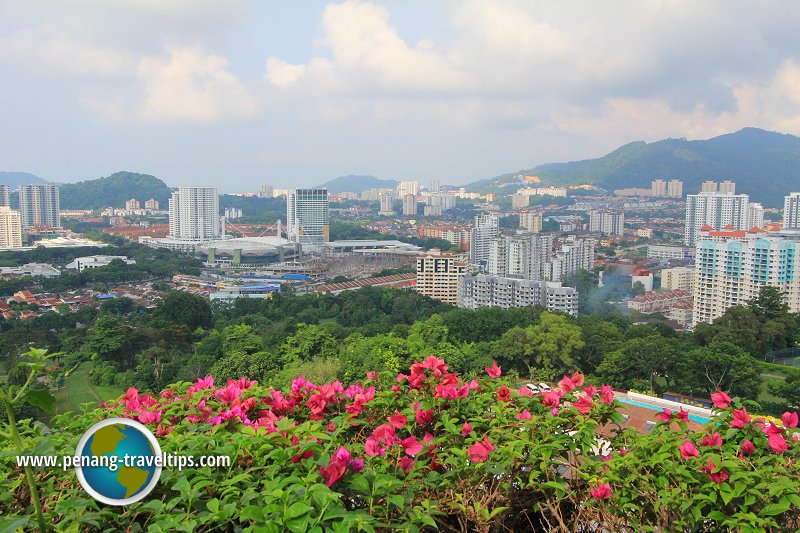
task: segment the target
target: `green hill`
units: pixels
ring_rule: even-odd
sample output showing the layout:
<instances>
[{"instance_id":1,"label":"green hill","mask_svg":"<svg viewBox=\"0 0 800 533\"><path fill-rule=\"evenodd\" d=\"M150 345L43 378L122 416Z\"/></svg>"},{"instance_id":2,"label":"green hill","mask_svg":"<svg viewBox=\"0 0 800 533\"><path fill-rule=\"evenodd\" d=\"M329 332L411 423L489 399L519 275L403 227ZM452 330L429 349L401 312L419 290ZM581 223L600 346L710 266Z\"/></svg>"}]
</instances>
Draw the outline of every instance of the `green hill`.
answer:
<instances>
[{"instance_id":1,"label":"green hill","mask_svg":"<svg viewBox=\"0 0 800 533\"><path fill-rule=\"evenodd\" d=\"M36 175L24 172L0 172L0 184L8 185L11 190L17 189L20 184L45 184L50 182Z\"/></svg>"},{"instance_id":2,"label":"green hill","mask_svg":"<svg viewBox=\"0 0 800 533\"><path fill-rule=\"evenodd\" d=\"M567 185L591 183L609 190L626 187L649 187L652 178L683 179L685 194L699 191L700 185L705 180L734 180L737 184L737 192L749 194L753 201L761 202L770 207L782 206L784 195L800 188L800 138L792 135L770 132L755 128L746 128L737 132L723 135L706 140L667 139L651 143L640 141L629 143L600 158L562 163L550 163L476 182L467 186L471 189L488 192L504 192L513 190L521 180L515 176L522 174L539 176L545 185Z\"/></svg>"},{"instance_id":3,"label":"green hill","mask_svg":"<svg viewBox=\"0 0 800 533\"><path fill-rule=\"evenodd\" d=\"M139 200L143 205L146 200L153 198L160 202L161 209L165 209L172 190L161 180L151 175L128 172L116 172L110 176L76 183L60 185L60 200L62 209L97 209L105 207L124 207L125 202L132 198Z\"/></svg>"},{"instance_id":4,"label":"green hill","mask_svg":"<svg viewBox=\"0 0 800 533\"><path fill-rule=\"evenodd\" d=\"M348 175L333 179L319 186L328 189L329 193L336 194L343 192L354 192L358 193L373 188L393 188L397 186L398 181L381 179L374 176L366 175L362 176L358 175Z\"/></svg>"}]
</instances>

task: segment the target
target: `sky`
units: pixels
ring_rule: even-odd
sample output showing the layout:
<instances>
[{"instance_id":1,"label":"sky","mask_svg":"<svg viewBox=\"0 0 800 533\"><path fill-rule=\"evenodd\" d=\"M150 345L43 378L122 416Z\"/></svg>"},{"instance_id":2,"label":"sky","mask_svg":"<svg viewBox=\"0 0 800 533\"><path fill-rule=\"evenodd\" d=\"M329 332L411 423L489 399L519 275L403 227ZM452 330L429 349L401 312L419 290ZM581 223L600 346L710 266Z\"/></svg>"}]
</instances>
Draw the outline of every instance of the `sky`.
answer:
<instances>
[{"instance_id":1,"label":"sky","mask_svg":"<svg viewBox=\"0 0 800 533\"><path fill-rule=\"evenodd\" d=\"M347 173L457 185L550 162L598 157L630 141L669 138L703 139L751 126L800 136L800 1L666 0L529 2L509 0L304 2L239 0L0 0L0 170L29 172L58 182L91 179L124 170L154 174L170 185L214 185L226 192L254 190L263 182L279 187L312 186Z\"/></svg>"}]
</instances>

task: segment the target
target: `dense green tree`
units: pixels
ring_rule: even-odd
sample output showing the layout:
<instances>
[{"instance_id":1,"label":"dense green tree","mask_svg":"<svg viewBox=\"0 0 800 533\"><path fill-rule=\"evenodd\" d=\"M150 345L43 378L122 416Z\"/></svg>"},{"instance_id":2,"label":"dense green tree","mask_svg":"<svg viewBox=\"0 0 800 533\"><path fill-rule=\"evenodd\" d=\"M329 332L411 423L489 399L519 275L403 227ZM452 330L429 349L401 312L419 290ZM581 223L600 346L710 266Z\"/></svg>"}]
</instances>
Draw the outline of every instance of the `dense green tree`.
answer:
<instances>
[{"instance_id":1,"label":"dense green tree","mask_svg":"<svg viewBox=\"0 0 800 533\"><path fill-rule=\"evenodd\" d=\"M726 391L730 394L754 399L758 394L761 380L757 361L739 347L729 342L713 342L707 346L697 348L688 353L689 366L695 377L695 383L707 394L722 390Z\"/></svg>"},{"instance_id":2,"label":"dense green tree","mask_svg":"<svg viewBox=\"0 0 800 533\"><path fill-rule=\"evenodd\" d=\"M182 324L193 330L199 327L206 329L213 325L213 317L209 301L203 297L180 291L171 291L167 295L158 305L155 312L158 317L177 324Z\"/></svg>"},{"instance_id":3,"label":"dense green tree","mask_svg":"<svg viewBox=\"0 0 800 533\"><path fill-rule=\"evenodd\" d=\"M284 355L287 362L292 361L306 361L316 357L321 357L325 359L335 358L338 354L338 343L336 339L322 327L314 325L308 325L300 324L293 336L288 337L281 347L281 351Z\"/></svg>"}]
</instances>

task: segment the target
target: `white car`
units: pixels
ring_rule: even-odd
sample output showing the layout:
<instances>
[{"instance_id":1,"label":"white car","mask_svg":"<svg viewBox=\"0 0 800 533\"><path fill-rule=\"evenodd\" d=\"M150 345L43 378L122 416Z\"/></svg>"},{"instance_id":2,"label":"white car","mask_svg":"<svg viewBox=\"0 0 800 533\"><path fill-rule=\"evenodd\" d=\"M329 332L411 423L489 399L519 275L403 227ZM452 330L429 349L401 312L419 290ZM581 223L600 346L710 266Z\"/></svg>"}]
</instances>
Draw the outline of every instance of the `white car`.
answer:
<instances>
[{"instance_id":1,"label":"white car","mask_svg":"<svg viewBox=\"0 0 800 533\"><path fill-rule=\"evenodd\" d=\"M540 390L536 385L532 383L529 383L525 385L532 393L537 394L541 391Z\"/></svg>"},{"instance_id":2,"label":"white car","mask_svg":"<svg viewBox=\"0 0 800 533\"><path fill-rule=\"evenodd\" d=\"M539 382L538 387L542 392L551 392L551 387L545 383L540 383Z\"/></svg>"}]
</instances>

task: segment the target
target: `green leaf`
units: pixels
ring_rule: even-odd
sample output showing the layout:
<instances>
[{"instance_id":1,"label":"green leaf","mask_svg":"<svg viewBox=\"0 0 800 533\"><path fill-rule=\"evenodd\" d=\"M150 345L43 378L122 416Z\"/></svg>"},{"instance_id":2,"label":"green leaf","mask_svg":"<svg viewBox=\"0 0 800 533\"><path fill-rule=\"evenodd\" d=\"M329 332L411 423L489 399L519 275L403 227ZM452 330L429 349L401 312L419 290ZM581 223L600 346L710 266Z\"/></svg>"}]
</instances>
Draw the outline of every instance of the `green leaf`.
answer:
<instances>
[{"instance_id":1,"label":"green leaf","mask_svg":"<svg viewBox=\"0 0 800 533\"><path fill-rule=\"evenodd\" d=\"M769 504L764 507L760 514L768 516L773 516L785 513L790 507L790 500L783 498L778 502Z\"/></svg>"},{"instance_id":2,"label":"green leaf","mask_svg":"<svg viewBox=\"0 0 800 533\"><path fill-rule=\"evenodd\" d=\"M47 389L42 389L40 390L31 390L26 393L24 397L24 401L31 405L38 407L48 413L55 413L55 398Z\"/></svg>"},{"instance_id":3,"label":"green leaf","mask_svg":"<svg viewBox=\"0 0 800 533\"><path fill-rule=\"evenodd\" d=\"M29 518L25 517L11 517L9 518L0 518L0 533L13 533L21 529L24 529L29 522Z\"/></svg>"}]
</instances>

